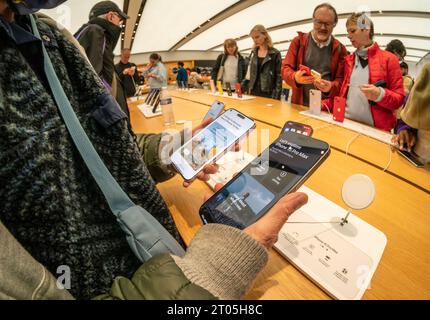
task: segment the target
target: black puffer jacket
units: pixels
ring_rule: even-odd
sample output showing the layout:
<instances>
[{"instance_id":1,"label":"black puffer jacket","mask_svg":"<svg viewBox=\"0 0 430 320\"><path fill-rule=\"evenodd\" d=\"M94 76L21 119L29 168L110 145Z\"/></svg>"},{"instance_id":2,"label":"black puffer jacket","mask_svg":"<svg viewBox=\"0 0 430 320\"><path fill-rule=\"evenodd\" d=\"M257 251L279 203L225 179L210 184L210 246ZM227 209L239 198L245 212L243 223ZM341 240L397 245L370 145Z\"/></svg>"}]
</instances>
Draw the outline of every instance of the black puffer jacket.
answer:
<instances>
[{"instance_id":1,"label":"black puffer jacket","mask_svg":"<svg viewBox=\"0 0 430 320\"><path fill-rule=\"evenodd\" d=\"M264 96L279 100L281 99L282 85L281 71L282 59L281 54L276 48L269 48L268 53L263 62L260 68L260 90L255 90L256 83L258 82L257 75L258 77L258 54L257 49L253 50L250 60L250 65L247 67L250 68L250 79L242 81L242 86L245 91L251 91L251 94L259 94L256 92L260 91Z\"/></svg>"}]
</instances>

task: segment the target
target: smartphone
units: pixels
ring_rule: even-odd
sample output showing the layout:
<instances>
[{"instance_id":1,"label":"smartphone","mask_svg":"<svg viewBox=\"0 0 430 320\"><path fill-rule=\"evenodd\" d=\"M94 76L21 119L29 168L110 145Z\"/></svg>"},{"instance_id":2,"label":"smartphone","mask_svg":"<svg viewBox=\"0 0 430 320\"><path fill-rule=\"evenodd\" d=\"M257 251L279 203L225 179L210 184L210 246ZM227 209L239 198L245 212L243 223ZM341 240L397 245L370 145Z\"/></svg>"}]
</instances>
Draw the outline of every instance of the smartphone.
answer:
<instances>
[{"instance_id":1,"label":"smartphone","mask_svg":"<svg viewBox=\"0 0 430 320\"><path fill-rule=\"evenodd\" d=\"M321 73L318 72L312 69L311 71L311 75L317 80L321 80L322 78L322 77Z\"/></svg>"},{"instance_id":2,"label":"smartphone","mask_svg":"<svg viewBox=\"0 0 430 320\"><path fill-rule=\"evenodd\" d=\"M213 223L219 223L229 225L240 229L244 229L254 223L262 217L285 195L296 191L328 157L330 153L330 147L327 143L304 135L290 132L283 134L265 151L247 166L220 190L201 206L199 213L204 224Z\"/></svg>"},{"instance_id":3,"label":"smartphone","mask_svg":"<svg viewBox=\"0 0 430 320\"><path fill-rule=\"evenodd\" d=\"M313 133L313 129L311 126L292 121L287 121L289 122L286 122L281 132L281 134L289 132L292 132L305 135L306 136L311 137Z\"/></svg>"},{"instance_id":4,"label":"smartphone","mask_svg":"<svg viewBox=\"0 0 430 320\"><path fill-rule=\"evenodd\" d=\"M207 119L211 117L214 120L222 113L225 107L224 103L223 103L219 101L215 101L210 108L208 112L205 116L203 120L203 122L207 120Z\"/></svg>"},{"instance_id":5,"label":"smartphone","mask_svg":"<svg viewBox=\"0 0 430 320\"><path fill-rule=\"evenodd\" d=\"M223 95L223 89L221 81L217 81L217 87L218 91L221 96Z\"/></svg>"},{"instance_id":6,"label":"smartphone","mask_svg":"<svg viewBox=\"0 0 430 320\"><path fill-rule=\"evenodd\" d=\"M243 96L241 85L242 84L238 83L235 86L235 90L238 98L242 98Z\"/></svg>"},{"instance_id":7,"label":"smartphone","mask_svg":"<svg viewBox=\"0 0 430 320\"><path fill-rule=\"evenodd\" d=\"M312 76L311 69L308 67L301 64L299 66L299 70L301 71L305 71L305 72L304 76Z\"/></svg>"},{"instance_id":8,"label":"smartphone","mask_svg":"<svg viewBox=\"0 0 430 320\"><path fill-rule=\"evenodd\" d=\"M246 116L234 109L229 109L220 116L186 143L171 156L171 160L176 169L186 181L193 179L203 168L207 164L214 162L233 146L237 142L251 131L256 125L254 120Z\"/></svg>"},{"instance_id":9,"label":"smartphone","mask_svg":"<svg viewBox=\"0 0 430 320\"><path fill-rule=\"evenodd\" d=\"M147 104L151 106L154 106L160 95L160 93L161 93L159 89L154 89L154 93L153 94L150 98Z\"/></svg>"},{"instance_id":10,"label":"smartphone","mask_svg":"<svg viewBox=\"0 0 430 320\"><path fill-rule=\"evenodd\" d=\"M228 96L232 96L232 91L231 84L228 82L225 83Z\"/></svg>"},{"instance_id":11,"label":"smartphone","mask_svg":"<svg viewBox=\"0 0 430 320\"><path fill-rule=\"evenodd\" d=\"M335 97L334 99L333 118L336 121L340 122L344 122L345 117L346 99L341 97Z\"/></svg>"},{"instance_id":12,"label":"smartphone","mask_svg":"<svg viewBox=\"0 0 430 320\"><path fill-rule=\"evenodd\" d=\"M312 88L309 92L309 101L310 113L319 116L321 113L321 103L322 95L321 91L313 89Z\"/></svg>"},{"instance_id":13,"label":"smartphone","mask_svg":"<svg viewBox=\"0 0 430 320\"><path fill-rule=\"evenodd\" d=\"M403 150L397 149L398 153L406 159L416 167L420 168L424 167L424 164L420 161L418 157L413 151L411 152L410 152Z\"/></svg>"},{"instance_id":14,"label":"smartphone","mask_svg":"<svg viewBox=\"0 0 430 320\"><path fill-rule=\"evenodd\" d=\"M145 104L149 105L149 102L152 98L156 91L155 89L151 89L145 100Z\"/></svg>"}]
</instances>

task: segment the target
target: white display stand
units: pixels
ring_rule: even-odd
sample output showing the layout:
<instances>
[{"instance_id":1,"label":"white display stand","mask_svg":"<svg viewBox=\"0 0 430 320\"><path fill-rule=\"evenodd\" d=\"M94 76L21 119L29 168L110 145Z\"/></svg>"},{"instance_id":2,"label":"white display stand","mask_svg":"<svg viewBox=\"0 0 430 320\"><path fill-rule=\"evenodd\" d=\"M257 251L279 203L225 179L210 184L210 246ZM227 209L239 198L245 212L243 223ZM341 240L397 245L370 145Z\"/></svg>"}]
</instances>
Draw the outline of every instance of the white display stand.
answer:
<instances>
[{"instance_id":1,"label":"white display stand","mask_svg":"<svg viewBox=\"0 0 430 320\"><path fill-rule=\"evenodd\" d=\"M224 92L223 95L220 95L219 92L213 93L215 92L210 92L207 94L214 96L226 98L237 100L247 101L248 100L252 100L256 99L256 97L247 95L243 95L242 98L239 98L236 93L232 93L232 96L229 96L228 93Z\"/></svg>"},{"instance_id":2,"label":"white display stand","mask_svg":"<svg viewBox=\"0 0 430 320\"><path fill-rule=\"evenodd\" d=\"M162 115L161 108L159 107L157 108L156 113L154 113L152 112L153 108L154 107L146 104L140 104L142 105L138 105L138 109L143 113L146 118L151 118L155 117L160 116Z\"/></svg>"},{"instance_id":3,"label":"white display stand","mask_svg":"<svg viewBox=\"0 0 430 320\"><path fill-rule=\"evenodd\" d=\"M349 215L347 224L341 225L341 219L346 215L347 211L307 187L302 187L299 191L307 194L309 198L309 203L297 211L291 216L280 232L278 242L274 245L278 251L302 272L331 296L341 300L360 300L368 287L382 256L388 240L383 233L359 218L353 214Z\"/></svg>"},{"instance_id":4,"label":"white display stand","mask_svg":"<svg viewBox=\"0 0 430 320\"><path fill-rule=\"evenodd\" d=\"M313 118L327 122L331 124L339 126L348 129L352 130L380 141L387 144L393 145L392 139L392 135L389 133L357 122L347 119L345 119L343 123L333 120L333 116L327 113L323 112L319 115L315 115L309 111L303 111L299 113L305 116Z\"/></svg>"},{"instance_id":5,"label":"white display stand","mask_svg":"<svg viewBox=\"0 0 430 320\"><path fill-rule=\"evenodd\" d=\"M191 92L189 93L199 91L199 89L192 88L188 89L182 89L176 88L175 91L182 92Z\"/></svg>"}]
</instances>

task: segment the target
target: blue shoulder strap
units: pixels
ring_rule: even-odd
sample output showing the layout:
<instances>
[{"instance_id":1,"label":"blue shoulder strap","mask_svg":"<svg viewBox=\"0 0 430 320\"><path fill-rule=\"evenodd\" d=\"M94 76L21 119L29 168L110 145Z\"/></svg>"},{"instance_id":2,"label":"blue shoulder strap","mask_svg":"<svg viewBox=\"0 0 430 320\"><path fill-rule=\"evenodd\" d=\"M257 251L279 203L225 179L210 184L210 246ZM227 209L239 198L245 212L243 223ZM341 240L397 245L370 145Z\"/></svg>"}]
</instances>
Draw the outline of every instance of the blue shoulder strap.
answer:
<instances>
[{"instance_id":1,"label":"blue shoulder strap","mask_svg":"<svg viewBox=\"0 0 430 320\"><path fill-rule=\"evenodd\" d=\"M46 75L56 103L63 118L70 135L82 157L85 163L103 194L111 210L116 217L122 228L127 235L127 239L132 249L135 253L142 261L146 261L155 254L170 252L179 256L184 256L184 251L178 243L162 225L150 214L144 209L135 205L123 190L109 171L95 149L81 125L71 105L55 72L54 68L42 41L42 46L44 58L44 67ZM32 29L34 34L37 38L41 39L34 16L30 15Z\"/></svg>"}]
</instances>

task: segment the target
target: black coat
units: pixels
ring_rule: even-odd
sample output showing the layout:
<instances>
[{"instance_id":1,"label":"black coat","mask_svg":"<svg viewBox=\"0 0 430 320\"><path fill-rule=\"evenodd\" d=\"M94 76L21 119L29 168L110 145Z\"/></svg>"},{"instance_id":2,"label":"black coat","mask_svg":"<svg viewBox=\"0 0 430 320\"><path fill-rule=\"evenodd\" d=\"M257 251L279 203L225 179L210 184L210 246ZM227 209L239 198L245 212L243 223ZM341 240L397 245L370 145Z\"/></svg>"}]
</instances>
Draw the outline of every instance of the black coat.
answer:
<instances>
[{"instance_id":1,"label":"black coat","mask_svg":"<svg viewBox=\"0 0 430 320\"><path fill-rule=\"evenodd\" d=\"M260 89L265 95L270 97L274 99L280 100L281 96L282 88L282 83L281 70L282 60L281 53L277 49L273 48L269 48L268 53L263 62L260 68L260 82L261 86ZM258 67L258 53L256 48L252 53L250 63L250 79L243 81L242 85L245 91L249 91L250 90L253 94L254 87L257 81Z\"/></svg>"},{"instance_id":2,"label":"black coat","mask_svg":"<svg viewBox=\"0 0 430 320\"><path fill-rule=\"evenodd\" d=\"M238 83L241 83L245 77L246 76L247 66L246 62L244 58L241 54L238 54ZM223 54L220 54L217 59L214 67L211 74L211 77L216 83L219 70L224 65L227 58L227 55ZM222 79L219 80L222 81Z\"/></svg>"}]
</instances>

